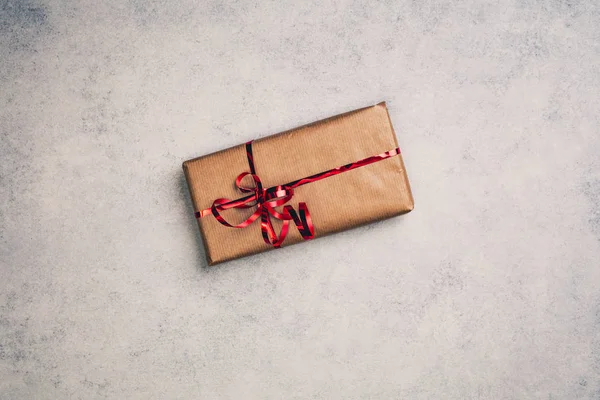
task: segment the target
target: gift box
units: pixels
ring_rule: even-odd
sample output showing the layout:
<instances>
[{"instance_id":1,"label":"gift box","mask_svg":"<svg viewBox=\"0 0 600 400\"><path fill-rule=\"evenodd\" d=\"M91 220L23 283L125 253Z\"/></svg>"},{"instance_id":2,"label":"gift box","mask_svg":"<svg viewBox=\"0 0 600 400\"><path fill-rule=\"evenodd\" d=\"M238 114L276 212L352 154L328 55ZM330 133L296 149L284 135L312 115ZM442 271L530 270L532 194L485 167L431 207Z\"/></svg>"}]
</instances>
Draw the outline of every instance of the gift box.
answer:
<instances>
[{"instance_id":1,"label":"gift box","mask_svg":"<svg viewBox=\"0 0 600 400\"><path fill-rule=\"evenodd\" d=\"M289 245L406 213L413 209L414 203L403 161L385 103L379 104L353 111L187 161L183 165L209 265Z\"/></svg>"}]
</instances>

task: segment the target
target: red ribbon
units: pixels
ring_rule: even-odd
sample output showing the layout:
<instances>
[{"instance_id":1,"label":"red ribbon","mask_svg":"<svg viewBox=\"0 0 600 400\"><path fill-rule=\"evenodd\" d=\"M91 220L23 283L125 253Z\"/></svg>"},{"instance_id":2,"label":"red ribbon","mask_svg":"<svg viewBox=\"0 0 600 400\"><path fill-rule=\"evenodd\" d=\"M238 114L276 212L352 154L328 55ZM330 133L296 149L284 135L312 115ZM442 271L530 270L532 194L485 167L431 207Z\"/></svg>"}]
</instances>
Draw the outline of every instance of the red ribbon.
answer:
<instances>
[{"instance_id":1,"label":"red ribbon","mask_svg":"<svg viewBox=\"0 0 600 400\"><path fill-rule=\"evenodd\" d=\"M261 218L261 230L264 242L277 248L280 247L288 233L290 221L293 221L304 240L314 239L314 227L306 203L300 201L297 212L291 205L284 205L282 212L278 212L275 207L282 206L292 198L294 193L293 189L302 185L313 182L386 159L401 153L398 148L348 164L282 185L278 185L267 189L263 189L261 181L255 170L252 152L252 141L246 143L246 150L250 171L241 173L236 179L235 184L241 192L253 194L234 200L219 198L215 200L210 208L195 213L197 219L212 214L218 222L227 227L236 228L244 228L253 223L256 219ZM223 218L220 212L231 208L251 208L256 206L256 210L244 221L236 225L232 225ZM282 227L279 235L276 234L271 221L271 217L282 220ZM254 187L246 187L242 185L242 180L249 175L254 182Z\"/></svg>"}]
</instances>

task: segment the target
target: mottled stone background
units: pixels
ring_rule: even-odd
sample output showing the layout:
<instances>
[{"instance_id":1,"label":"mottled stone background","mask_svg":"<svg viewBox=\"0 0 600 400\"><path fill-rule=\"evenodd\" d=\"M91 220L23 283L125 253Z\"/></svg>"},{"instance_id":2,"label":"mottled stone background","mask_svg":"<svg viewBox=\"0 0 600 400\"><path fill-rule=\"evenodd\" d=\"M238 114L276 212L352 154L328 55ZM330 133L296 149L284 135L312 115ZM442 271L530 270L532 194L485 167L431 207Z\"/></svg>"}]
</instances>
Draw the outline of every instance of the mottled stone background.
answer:
<instances>
[{"instance_id":1,"label":"mottled stone background","mask_svg":"<svg viewBox=\"0 0 600 400\"><path fill-rule=\"evenodd\" d=\"M0 0L0 399L600 399L600 4L596 1L304 1ZM323 239L207 269L181 167L183 160L386 99L414 189L416 209L409 215Z\"/></svg>"}]
</instances>

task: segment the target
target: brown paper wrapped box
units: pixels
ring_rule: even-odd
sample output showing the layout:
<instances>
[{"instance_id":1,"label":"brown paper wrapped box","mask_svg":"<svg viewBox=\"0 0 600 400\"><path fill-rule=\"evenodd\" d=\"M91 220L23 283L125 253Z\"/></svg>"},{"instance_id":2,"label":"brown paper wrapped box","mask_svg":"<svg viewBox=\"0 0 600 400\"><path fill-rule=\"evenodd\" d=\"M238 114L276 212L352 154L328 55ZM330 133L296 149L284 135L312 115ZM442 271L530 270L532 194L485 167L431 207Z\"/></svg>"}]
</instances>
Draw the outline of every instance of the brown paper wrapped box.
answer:
<instances>
[{"instance_id":1,"label":"brown paper wrapped box","mask_svg":"<svg viewBox=\"0 0 600 400\"><path fill-rule=\"evenodd\" d=\"M399 146L384 102L373 106L353 111L251 142L256 173L260 178L264 188L280 185L325 171L394 149ZM315 232L315 238L375 221L406 213L412 210L414 203L401 154L371 164L295 188L293 198L287 203L297 210L299 202L305 202L310 212ZM239 199L248 193L241 193L234 183L239 174L250 169L244 144L184 162L183 166L195 211L210 208L216 198ZM259 220L242 229L229 228L220 224L211 214L198 220L209 265L272 249L262 238ZM256 208L242 209L233 208L221 212L227 220L237 224L247 218ZM304 240L292 222L283 246L294 244ZM272 218L275 229L278 233L282 222Z\"/></svg>"}]
</instances>

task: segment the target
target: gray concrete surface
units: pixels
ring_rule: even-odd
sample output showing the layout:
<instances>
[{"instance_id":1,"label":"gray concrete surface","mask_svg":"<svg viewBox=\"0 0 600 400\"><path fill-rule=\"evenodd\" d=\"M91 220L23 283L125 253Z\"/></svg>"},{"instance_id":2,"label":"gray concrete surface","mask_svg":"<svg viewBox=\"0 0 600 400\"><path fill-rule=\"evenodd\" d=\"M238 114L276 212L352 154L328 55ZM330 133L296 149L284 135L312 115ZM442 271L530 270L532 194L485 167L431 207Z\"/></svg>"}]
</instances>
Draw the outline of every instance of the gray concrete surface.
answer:
<instances>
[{"instance_id":1,"label":"gray concrete surface","mask_svg":"<svg viewBox=\"0 0 600 400\"><path fill-rule=\"evenodd\" d=\"M600 7L597 1L416 2L400 1L91 1L0 0L0 399L600 399ZM386 99L414 189L416 208L410 215L323 239L207 269L180 164L185 159Z\"/></svg>"}]
</instances>

